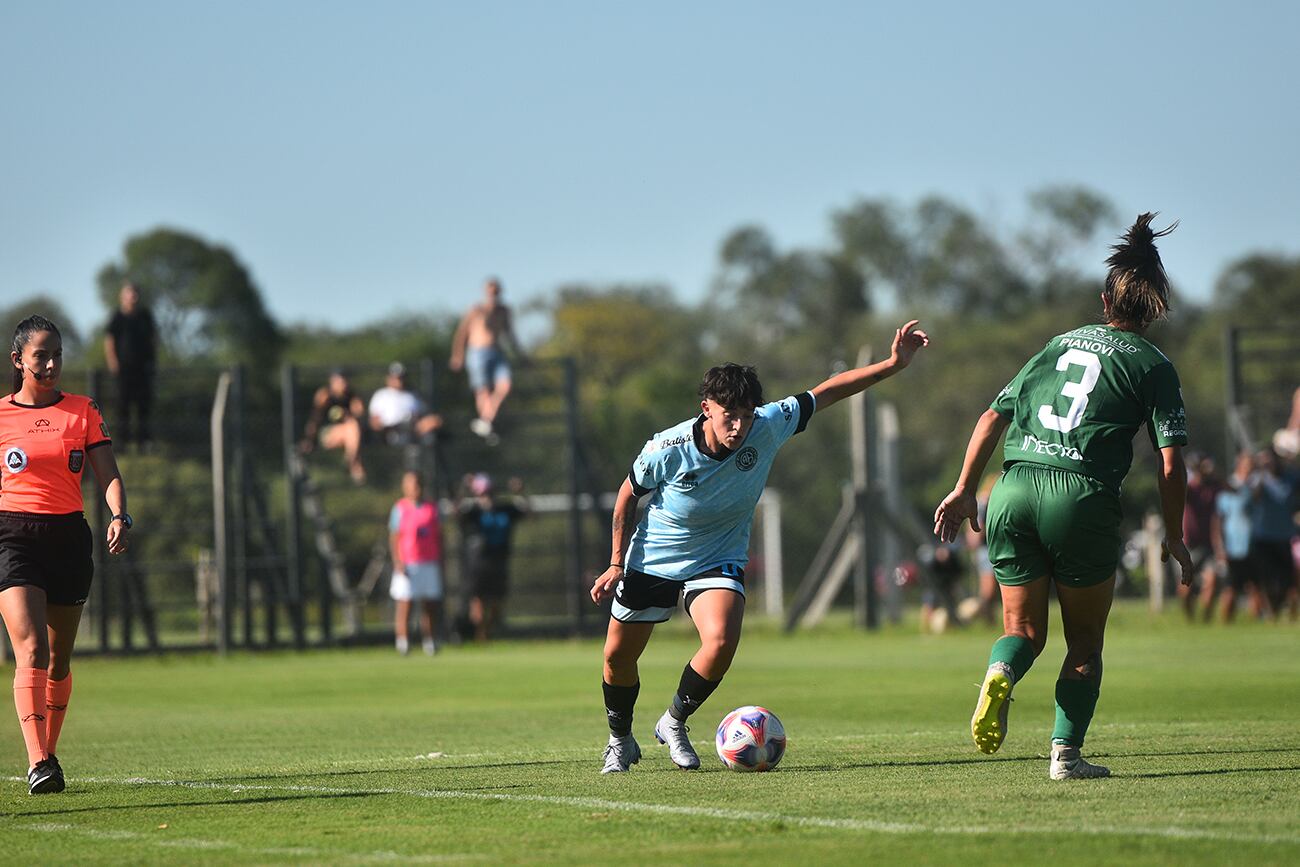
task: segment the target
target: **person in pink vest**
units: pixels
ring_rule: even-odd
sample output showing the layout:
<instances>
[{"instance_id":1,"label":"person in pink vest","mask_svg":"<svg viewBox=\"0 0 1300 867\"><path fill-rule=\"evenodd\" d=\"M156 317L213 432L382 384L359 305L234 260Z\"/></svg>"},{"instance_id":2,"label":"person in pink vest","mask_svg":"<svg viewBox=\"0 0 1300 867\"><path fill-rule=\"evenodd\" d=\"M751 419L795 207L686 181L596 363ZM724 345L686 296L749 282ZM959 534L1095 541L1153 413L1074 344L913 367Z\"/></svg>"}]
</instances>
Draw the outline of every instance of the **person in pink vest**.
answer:
<instances>
[{"instance_id":1,"label":"person in pink vest","mask_svg":"<svg viewBox=\"0 0 1300 867\"><path fill-rule=\"evenodd\" d=\"M443 597L443 584L441 562L441 542L438 507L435 501L424 498L422 481L416 472L408 471L401 477L403 497L394 504L389 518L390 544L393 567L390 594L395 603L396 648L403 656L409 652L408 630L412 601L417 599L421 605L420 619L424 653L431 656L438 651L435 635L439 607Z\"/></svg>"}]
</instances>

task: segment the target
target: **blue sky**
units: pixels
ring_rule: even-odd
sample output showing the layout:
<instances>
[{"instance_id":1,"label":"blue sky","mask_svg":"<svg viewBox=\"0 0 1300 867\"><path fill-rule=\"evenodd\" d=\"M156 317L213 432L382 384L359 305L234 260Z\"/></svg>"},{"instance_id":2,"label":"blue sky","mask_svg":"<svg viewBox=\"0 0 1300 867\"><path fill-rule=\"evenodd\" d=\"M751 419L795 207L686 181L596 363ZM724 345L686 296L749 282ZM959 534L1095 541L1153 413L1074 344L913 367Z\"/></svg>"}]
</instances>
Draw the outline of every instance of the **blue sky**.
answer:
<instances>
[{"instance_id":1,"label":"blue sky","mask_svg":"<svg viewBox=\"0 0 1300 867\"><path fill-rule=\"evenodd\" d=\"M906 4L826 3L354 3L280 0L270 3L5 3L0 9L0 292L6 300L44 290L63 298L83 329L104 318L93 291L93 276L130 234L168 224L232 246L250 268L277 318L345 326L406 310L454 312L478 297L482 277L499 273L515 302L543 295L565 281L664 281L690 302L706 293L722 236L741 223L760 222L784 245L825 242L828 212L861 196L890 196L907 203L932 192L956 199L1009 230L1021 224L1025 192L1049 183L1083 183L1111 197L1126 217L1153 208L1183 224L1161 247L1178 288L1202 298L1222 265L1244 251L1300 249L1300 172L1297 168L1300 5L1281 3Z\"/></svg>"}]
</instances>

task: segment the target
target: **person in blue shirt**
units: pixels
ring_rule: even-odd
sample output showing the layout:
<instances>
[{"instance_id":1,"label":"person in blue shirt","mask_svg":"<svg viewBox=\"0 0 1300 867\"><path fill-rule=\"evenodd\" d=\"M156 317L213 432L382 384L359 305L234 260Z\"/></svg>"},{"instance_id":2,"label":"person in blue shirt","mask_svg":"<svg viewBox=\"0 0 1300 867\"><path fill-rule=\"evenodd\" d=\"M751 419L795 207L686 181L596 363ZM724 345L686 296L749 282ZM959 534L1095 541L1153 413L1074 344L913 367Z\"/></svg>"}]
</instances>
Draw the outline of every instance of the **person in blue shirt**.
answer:
<instances>
[{"instance_id":1,"label":"person in blue shirt","mask_svg":"<svg viewBox=\"0 0 1300 867\"><path fill-rule=\"evenodd\" d=\"M1239 593L1248 591L1256 617L1267 605L1262 590L1251 568L1250 553L1252 531L1250 517L1252 493L1245 483L1252 471L1252 459L1249 452L1242 452L1238 457L1236 471L1227 484L1216 496L1214 514L1211 521L1211 541L1217 563L1223 578L1222 595L1220 604L1221 616L1226 624L1234 618Z\"/></svg>"},{"instance_id":2,"label":"person in blue shirt","mask_svg":"<svg viewBox=\"0 0 1300 867\"><path fill-rule=\"evenodd\" d=\"M642 755L630 728L639 688L638 661L656 624L668 620L683 593L686 609L700 637L700 648L685 667L671 705L655 726L655 738L668 746L671 760L682 769L698 768L700 762L687 736L686 720L718 686L737 650L745 604L744 573L753 514L777 452L789 438L805 429L814 410L823 410L905 368L929 339L914 319L895 331L889 360L838 374L806 392L771 403L763 402L762 386L753 367L729 363L707 370L699 389L701 414L650 437L620 488L613 511L611 564L594 582L590 595L595 604L614 596L604 651L603 690L610 733L602 773L626 772ZM638 502L650 497L643 515L636 521Z\"/></svg>"}]
</instances>

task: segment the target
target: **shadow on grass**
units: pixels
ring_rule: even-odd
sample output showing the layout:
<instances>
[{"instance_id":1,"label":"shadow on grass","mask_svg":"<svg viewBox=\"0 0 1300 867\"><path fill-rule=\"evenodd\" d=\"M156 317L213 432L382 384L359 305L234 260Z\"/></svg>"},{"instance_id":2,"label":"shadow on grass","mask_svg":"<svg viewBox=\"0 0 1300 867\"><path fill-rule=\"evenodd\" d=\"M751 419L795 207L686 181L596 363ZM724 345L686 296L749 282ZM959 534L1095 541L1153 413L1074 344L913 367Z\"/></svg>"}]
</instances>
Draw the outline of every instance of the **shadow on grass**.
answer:
<instances>
[{"instance_id":1,"label":"shadow on grass","mask_svg":"<svg viewBox=\"0 0 1300 867\"><path fill-rule=\"evenodd\" d=\"M1181 771L1162 771L1143 773L1129 773L1113 774L1114 777L1122 779L1150 779L1224 775L1238 774L1292 772L1300 771L1299 765L1272 767L1241 767L1214 769L1197 769Z\"/></svg>"},{"instance_id":2,"label":"shadow on grass","mask_svg":"<svg viewBox=\"0 0 1300 867\"><path fill-rule=\"evenodd\" d=\"M1261 754L1270 753L1295 753L1300 752L1300 746L1292 747L1254 747L1223 749L1194 749L1170 751L1150 751L1115 753L1095 753L1091 755L1095 758L1164 757Z\"/></svg>"},{"instance_id":3,"label":"shadow on grass","mask_svg":"<svg viewBox=\"0 0 1300 867\"><path fill-rule=\"evenodd\" d=\"M840 764L805 765L783 768L784 773L814 772L818 773L853 770L901 768L918 768L1005 763L1044 762L1049 757L1045 754L1010 756L979 756L964 758L905 761L878 761L848 762ZM1128 753L1090 753L1089 757L1095 759L1116 759L1158 757L1197 757L1219 755L1240 755L1300 752L1300 747L1256 748L1138 752ZM1227 773L1234 773L1251 769L1224 769L1181 772L1154 772L1150 774L1124 774L1125 777L1168 776ZM1272 768L1260 768L1261 771L1276 770Z\"/></svg>"},{"instance_id":4,"label":"shadow on grass","mask_svg":"<svg viewBox=\"0 0 1300 867\"><path fill-rule=\"evenodd\" d=\"M482 764L434 765L415 767L385 767L361 769L347 769L313 772L309 771L285 773L206 778L193 782L200 783L228 783L235 784L259 781L282 781L290 779L312 779L401 774L422 774L434 771L464 771L501 768L519 768L592 763L591 758L570 760L543 760Z\"/></svg>"},{"instance_id":5,"label":"shadow on grass","mask_svg":"<svg viewBox=\"0 0 1300 867\"><path fill-rule=\"evenodd\" d=\"M106 804L90 806L74 806L61 809L48 809L51 798L47 797L41 801L41 808L29 811L0 812L0 818L47 818L68 814L136 810L150 810L233 805L251 805L310 800L325 798L354 798L371 796L368 792L351 793L332 793L325 795L311 793L278 795L259 795L255 797L179 802L131 804ZM79 795L88 793L68 793Z\"/></svg>"}]
</instances>

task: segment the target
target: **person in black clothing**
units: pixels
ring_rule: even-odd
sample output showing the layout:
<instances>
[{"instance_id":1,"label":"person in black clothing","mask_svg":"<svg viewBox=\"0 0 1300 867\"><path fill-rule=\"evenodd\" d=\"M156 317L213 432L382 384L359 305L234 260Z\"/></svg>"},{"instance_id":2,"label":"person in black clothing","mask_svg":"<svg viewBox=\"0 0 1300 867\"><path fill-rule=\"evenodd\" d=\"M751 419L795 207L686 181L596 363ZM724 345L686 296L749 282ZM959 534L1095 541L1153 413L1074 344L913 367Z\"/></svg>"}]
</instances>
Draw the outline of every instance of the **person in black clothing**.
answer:
<instances>
[{"instance_id":1,"label":"person in black clothing","mask_svg":"<svg viewBox=\"0 0 1300 867\"><path fill-rule=\"evenodd\" d=\"M312 409L299 448L304 455L312 452L318 443L324 449L343 449L345 463L354 482L364 484L366 480L366 473L360 454L366 414L365 404L352 388L345 370L337 368L331 371L327 384L319 388L314 395Z\"/></svg>"},{"instance_id":2,"label":"person in black clothing","mask_svg":"<svg viewBox=\"0 0 1300 867\"><path fill-rule=\"evenodd\" d=\"M492 481L487 474L479 473L468 478L467 482L474 499L460 507L459 519L464 541L470 601L469 614L478 642L487 641L500 622L508 581L508 565L512 535L516 525L527 513L526 501L521 497L522 481L513 477L508 484L514 497L512 503L494 499Z\"/></svg>"},{"instance_id":3,"label":"person in black clothing","mask_svg":"<svg viewBox=\"0 0 1300 867\"><path fill-rule=\"evenodd\" d=\"M107 326L104 344L107 367L116 376L118 388L117 423L120 440L125 444L135 440L141 448L147 450L153 441L150 420L154 394L154 378L157 350L157 328L150 309L141 304L139 289L129 281L121 289L118 308ZM135 411L135 426L133 431L131 417L132 406Z\"/></svg>"}]
</instances>

